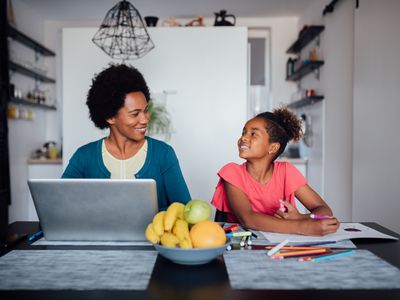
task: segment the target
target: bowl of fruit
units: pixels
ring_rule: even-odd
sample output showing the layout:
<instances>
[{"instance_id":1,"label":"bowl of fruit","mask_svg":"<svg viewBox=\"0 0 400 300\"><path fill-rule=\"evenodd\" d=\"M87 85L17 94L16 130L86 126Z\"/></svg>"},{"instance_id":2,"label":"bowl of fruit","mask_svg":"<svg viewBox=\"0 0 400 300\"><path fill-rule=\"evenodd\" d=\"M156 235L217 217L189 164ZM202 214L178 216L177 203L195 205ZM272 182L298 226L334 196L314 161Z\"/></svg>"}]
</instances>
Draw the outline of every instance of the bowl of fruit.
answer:
<instances>
[{"instance_id":1,"label":"bowl of fruit","mask_svg":"<svg viewBox=\"0 0 400 300\"><path fill-rule=\"evenodd\" d=\"M162 211L156 214L151 223L147 226L145 234L147 239L152 243L160 255L178 264L191 265L196 265L208 263L219 256L224 253L229 243L224 230L217 222L210 221L211 211L211 207L207 202L200 200L191 200L185 205L181 203L175 202L170 205L166 211Z\"/></svg>"}]
</instances>

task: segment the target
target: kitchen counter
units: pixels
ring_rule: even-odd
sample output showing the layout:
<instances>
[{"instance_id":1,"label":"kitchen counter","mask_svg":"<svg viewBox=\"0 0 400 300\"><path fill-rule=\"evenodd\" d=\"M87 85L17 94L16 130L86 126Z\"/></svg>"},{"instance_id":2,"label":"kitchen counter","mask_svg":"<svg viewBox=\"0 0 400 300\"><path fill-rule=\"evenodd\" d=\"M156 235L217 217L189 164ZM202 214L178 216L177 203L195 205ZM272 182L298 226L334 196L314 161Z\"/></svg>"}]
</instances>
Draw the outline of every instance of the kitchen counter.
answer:
<instances>
[{"instance_id":1,"label":"kitchen counter","mask_svg":"<svg viewBox=\"0 0 400 300\"><path fill-rule=\"evenodd\" d=\"M60 159L30 159L28 160L28 164L32 165L35 164L62 164L62 158L58 158Z\"/></svg>"},{"instance_id":2,"label":"kitchen counter","mask_svg":"<svg viewBox=\"0 0 400 300\"><path fill-rule=\"evenodd\" d=\"M303 165L307 164L307 159L301 158L292 158L284 157L280 157L276 160L278 161L289 162L293 164L305 164Z\"/></svg>"}]
</instances>

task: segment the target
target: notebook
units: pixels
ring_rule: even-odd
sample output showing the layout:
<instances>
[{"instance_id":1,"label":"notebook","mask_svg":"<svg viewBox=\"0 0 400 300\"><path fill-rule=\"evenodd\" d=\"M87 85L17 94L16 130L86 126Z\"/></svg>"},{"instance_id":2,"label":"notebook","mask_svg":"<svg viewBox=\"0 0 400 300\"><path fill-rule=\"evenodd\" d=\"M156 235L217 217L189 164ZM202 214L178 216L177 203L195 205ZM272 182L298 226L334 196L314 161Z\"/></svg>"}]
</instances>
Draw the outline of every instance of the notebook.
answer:
<instances>
[{"instance_id":1,"label":"notebook","mask_svg":"<svg viewBox=\"0 0 400 300\"><path fill-rule=\"evenodd\" d=\"M105 179L29 179L28 183L43 232L46 240L61 241L141 241L145 240L144 231L158 210L156 183L153 179L131 179L127 180Z\"/></svg>"}]
</instances>

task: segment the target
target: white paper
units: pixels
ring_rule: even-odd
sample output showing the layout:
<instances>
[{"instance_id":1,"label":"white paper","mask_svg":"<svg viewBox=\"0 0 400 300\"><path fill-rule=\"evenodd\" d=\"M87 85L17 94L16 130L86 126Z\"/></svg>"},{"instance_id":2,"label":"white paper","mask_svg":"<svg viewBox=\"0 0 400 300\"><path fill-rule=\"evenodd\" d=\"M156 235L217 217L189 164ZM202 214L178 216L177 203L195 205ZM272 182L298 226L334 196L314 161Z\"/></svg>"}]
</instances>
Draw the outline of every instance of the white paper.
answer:
<instances>
[{"instance_id":1,"label":"white paper","mask_svg":"<svg viewBox=\"0 0 400 300\"><path fill-rule=\"evenodd\" d=\"M376 230L366 226L359 223L341 223L339 228L336 233L328 234L324 236L308 236L293 234L285 234L266 232L261 232L265 238L269 240L272 243L279 243L285 240L285 239L289 239L290 243L308 243L337 242L343 240L353 239L358 238L368 238L391 239L398 240L398 238L380 232Z\"/></svg>"}]
</instances>

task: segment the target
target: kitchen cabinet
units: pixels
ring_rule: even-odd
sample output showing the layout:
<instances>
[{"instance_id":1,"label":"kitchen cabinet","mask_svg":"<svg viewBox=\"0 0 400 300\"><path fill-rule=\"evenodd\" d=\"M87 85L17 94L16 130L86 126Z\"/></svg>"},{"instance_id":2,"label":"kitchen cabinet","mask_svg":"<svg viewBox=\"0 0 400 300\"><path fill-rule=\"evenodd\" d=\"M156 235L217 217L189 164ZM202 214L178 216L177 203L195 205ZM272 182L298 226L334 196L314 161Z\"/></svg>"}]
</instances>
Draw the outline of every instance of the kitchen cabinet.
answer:
<instances>
[{"instance_id":1,"label":"kitchen cabinet","mask_svg":"<svg viewBox=\"0 0 400 300\"><path fill-rule=\"evenodd\" d=\"M298 63L296 63L294 68L290 68L293 70L287 76L286 80L298 82L299 86L299 89L301 89L301 79L309 74L314 72L316 74L316 78L319 79L319 72L320 68L324 65L324 61L318 59L318 55L311 56L305 59L302 55L301 51L313 41L317 42L316 43L317 47L319 47L320 38L320 34L324 31L325 26L314 25L309 26L305 26L300 33L298 38L288 49L285 53L291 54L295 54L299 57L297 59ZM288 105L289 108L298 108L318 102L324 99L324 95L316 95L314 94L312 95L303 96Z\"/></svg>"}]
</instances>

